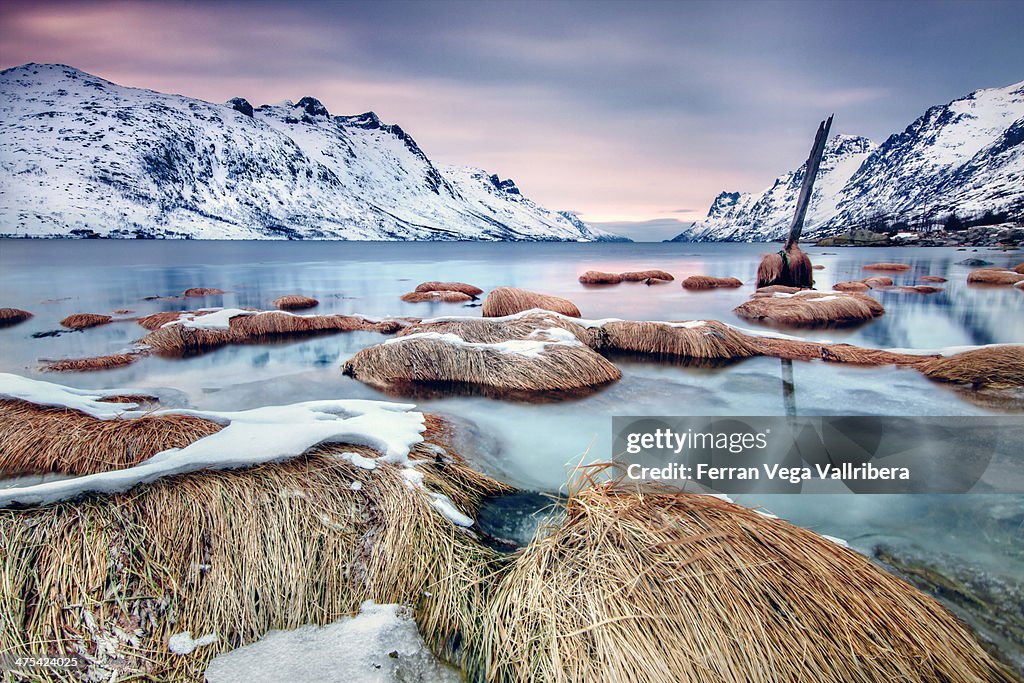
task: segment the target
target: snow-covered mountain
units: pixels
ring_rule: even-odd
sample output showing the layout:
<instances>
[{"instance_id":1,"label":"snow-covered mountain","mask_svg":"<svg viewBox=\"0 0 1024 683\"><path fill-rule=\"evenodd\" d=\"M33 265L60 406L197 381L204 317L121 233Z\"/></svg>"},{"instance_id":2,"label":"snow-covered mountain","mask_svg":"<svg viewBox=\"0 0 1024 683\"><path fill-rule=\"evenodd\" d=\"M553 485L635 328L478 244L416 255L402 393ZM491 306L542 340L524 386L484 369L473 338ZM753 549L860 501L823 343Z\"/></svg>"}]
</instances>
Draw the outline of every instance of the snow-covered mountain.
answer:
<instances>
[{"instance_id":1,"label":"snow-covered mountain","mask_svg":"<svg viewBox=\"0 0 1024 683\"><path fill-rule=\"evenodd\" d=\"M549 211L523 196L514 182L480 170L435 166L403 128L383 123L372 112L354 116L334 116L314 97L254 108L241 97L220 104L118 85L64 65L28 64L0 72L0 235L17 236L175 237L209 239L304 238L366 240L604 240L618 237L590 228L573 215Z\"/></svg>"},{"instance_id":2,"label":"snow-covered mountain","mask_svg":"<svg viewBox=\"0 0 1024 683\"><path fill-rule=\"evenodd\" d=\"M918 222L927 217L939 219L955 212L962 217L1024 208L1024 81L1007 87L981 90L945 105L934 106L903 131L876 145L860 137L836 136L829 141L809 207L804 232L808 237L819 237L866 225L877 220ZM722 193L714 200L707 217L674 239L681 241L758 241L784 238L793 215L804 170L804 166L777 179L772 187L758 194Z\"/></svg>"}]
</instances>

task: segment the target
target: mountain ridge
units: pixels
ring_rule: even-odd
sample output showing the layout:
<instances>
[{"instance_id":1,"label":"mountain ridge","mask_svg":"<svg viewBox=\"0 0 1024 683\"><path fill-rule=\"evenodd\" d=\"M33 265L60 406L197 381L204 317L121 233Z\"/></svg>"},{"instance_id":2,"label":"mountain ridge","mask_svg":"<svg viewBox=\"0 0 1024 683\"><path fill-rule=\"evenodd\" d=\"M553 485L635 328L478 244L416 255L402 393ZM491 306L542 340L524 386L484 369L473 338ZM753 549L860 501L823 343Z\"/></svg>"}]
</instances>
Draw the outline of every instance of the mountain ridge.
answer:
<instances>
[{"instance_id":1,"label":"mountain ridge","mask_svg":"<svg viewBox=\"0 0 1024 683\"><path fill-rule=\"evenodd\" d=\"M315 96L255 107L239 96L221 104L146 89L125 87L66 65L28 64L0 72L0 232L3 236L236 239L449 240L614 241L625 240L535 204L511 181L481 170L435 165L408 133L397 124L384 124L374 112L334 117Z\"/></svg>"},{"instance_id":2,"label":"mountain ridge","mask_svg":"<svg viewBox=\"0 0 1024 683\"><path fill-rule=\"evenodd\" d=\"M986 211L1024 213L1024 81L999 88L981 89L943 105L934 105L902 131L893 134L880 144L871 143L870 150L859 143L844 152L841 141L866 140L855 136L836 136L830 140L822 170L816 181L804 231L810 239L834 235L851 228L934 224L953 214L980 215ZM784 239L795 208L796 196L792 185L802 178L803 166L779 177L771 187L759 193L722 192L713 202L706 217L675 237L672 241L767 241ZM831 155L840 168L826 169L825 164Z\"/></svg>"}]
</instances>

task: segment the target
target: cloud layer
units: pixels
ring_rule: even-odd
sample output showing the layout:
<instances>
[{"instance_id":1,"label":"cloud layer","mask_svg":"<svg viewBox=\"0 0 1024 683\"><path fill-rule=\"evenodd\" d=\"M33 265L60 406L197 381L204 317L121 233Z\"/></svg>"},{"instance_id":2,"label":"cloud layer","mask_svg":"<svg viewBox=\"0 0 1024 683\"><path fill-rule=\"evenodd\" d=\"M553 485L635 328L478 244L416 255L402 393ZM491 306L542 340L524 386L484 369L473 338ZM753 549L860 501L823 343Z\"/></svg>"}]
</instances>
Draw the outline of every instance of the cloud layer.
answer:
<instances>
[{"instance_id":1,"label":"cloud layer","mask_svg":"<svg viewBox=\"0 0 1024 683\"><path fill-rule=\"evenodd\" d=\"M377 112L384 120L400 123L436 161L479 166L515 179L525 193L551 208L573 207L587 220L603 223L700 218L719 190L762 190L779 173L801 163L818 120L835 110L836 130L880 139L906 125L931 104L946 102L974 89L1009 84L1024 75L1024 52L1017 47L1019 26L1024 25L1024 2L917 3L697 2L680 3L556 2L485 2L265 3L225 1L212 3L8 2L0 9L0 67L32 61L67 63L120 83L220 101L241 95L258 104L315 95L334 113Z\"/></svg>"}]
</instances>

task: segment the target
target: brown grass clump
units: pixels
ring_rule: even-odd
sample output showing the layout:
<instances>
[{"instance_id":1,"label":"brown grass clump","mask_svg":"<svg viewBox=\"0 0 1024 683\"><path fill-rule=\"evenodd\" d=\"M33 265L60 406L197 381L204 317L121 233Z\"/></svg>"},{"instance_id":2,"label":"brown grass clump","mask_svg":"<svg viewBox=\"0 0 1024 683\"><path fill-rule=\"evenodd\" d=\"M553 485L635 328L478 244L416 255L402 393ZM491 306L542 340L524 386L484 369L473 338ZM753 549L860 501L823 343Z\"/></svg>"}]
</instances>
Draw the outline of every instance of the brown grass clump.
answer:
<instances>
[{"instance_id":1,"label":"brown grass clump","mask_svg":"<svg viewBox=\"0 0 1024 683\"><path fill-rule=\"evenodd\" d=\"M199 316L208 312L202 311L189 312L183 311L167 311L165 312L160 312L138 318L136 322L147 330L154 330L158 329L167 323L178 320L184 313L190 313L194 316Z\"/></svg>"},{"instance_id":2,"label":"brown grass clump","mask_svg":"<svg viewBox=\"0 0 1024 683\"><path fill-rule=\"evenodd\" d=\"M415 288L415 292L449 291L460 292L469 296L475 299L484 291L480 288L470 284L459 282L444 282L430 281L421 283Z\"/></svg>"},{"instance_id":3,"label":"brown grass clump","mask_svg":"<svg viewBox=\"0 0 1024 683\"><path fill-rule=\"evenodd\" d=\"M780 285L770 285L768 286L757 289L756 292L762 294L785 293L792 294L803 290L803 288Z\"/></svg>"},{"instance_id":4,"label":"brown grass clump","mask_svg":"<svg viewBox=\"0 0 1024 683\"><path fill-rule=\"evenodd\" d=\"M874 289L884 288L893 286L894 282L891 277L883 276L872 276L862 280L863 283Z\"/></svg>"},{"instance_id":5,"label":"brown grass clump","mask_svg":"<svg viewBox=\"0 0 1024 683\"><path fill-rule=\"evenodd\" d=\"M1001 389L1024 387L1024 346L1018 345L986 347L923 362L918 368L928 377L935 380L966 385L976 388L986 388Z\"/></svg>"},{"instance_id":6,"label":"brown grass clump","mask_svg":"<svg viewBox=\"0 0 1024 683\"><path fill-rule=\"evenodd\" d=\"M814 270L824 270L825 266L820 264L816 264L812 266L813 271Z\"/></svg>"},{"instance_id":7,"label":"brown grass clump","mask_svg":"<svg viewBox=\"0 0 1024 683\"><path fill-rule=\"evenodd\" d=\"M19 400L0 399L0 477L28 474L58 473L79 475L110 471L132 466L165 449L182 447L220 430L221 426L207 420L185 415L146 416L133 419L100 420L76 410L42 406Z\"/></svg>"},{"instance_id":8,"label":"brown grass clump","mask_svg":"<svg viewBox=\"0 0 1024 683\"><path fill-rule=\"evenodd\" d=\"M879 263L874 263L863 266L863 270L890 271L907 271L911 269L910 265L899 263L894 263L883 262Z\"/></svg>"},{"instance_id":9,"label":"brown grass clump","mask_svg":"<svg viewBox=\"0 0 1024 683\"><path fill-rule=\"evenodd\" d=\"M5 327L17 324L31 318L33 314L25 310L13 308L0 308L0 327Z\"/></svg>"},{"instance_id":10,"label":"brown grass clump","mask_svg":"<svg viewBox=\"0 0 1024 683\"><path fill-rule=\"evenodd\" d=\"M485 299L482 306L482 316L487 317L503 317L535 308L553 311L571 317L580 317L581 313L574 303L564 298L542 294L522 289L509 287L498 287L491 291Z\"/></svg>"},{"instance_id":11,"label":"brown grass clump","mask_svg":"<svg viewBox=\"0 0 1024 683\"><path fill-rule=\"evenodd\" d=\"M881 304L869 296L853 292L852 293L807 291L789 296L755 294L751 299L734 309L734 313L743 318L777 324L798 326L849 325L865 322L883 314L884 310Z\"/></svg>"},{"instance_id":12,"label":"brown grass clump","mask_svg":"<svg viewBox=\"0 0 1024 683\"><path fill-rule=\"evenodd\" d=\"M273 300L272 305L277 308L284 310L299 310L311 308L318 305L319 301L315 298L299 295L286 295Z\"/></svg>"},{"instance_id":13,"label":"brown grass clump","mask_svg":"<svg viewBox=\"0 0 1024 683\"><path fill-rule=\"evenodd\" d=\"M126 315L134 313L134 310L125 308L121 308L119 309L115 309L113 312L118 315Z\"/></svg>"},{"instance_id":14,"label":"brown grass clump","mask_svg":"<svg viewBox=\"0 0 1024 683\"><path fill-rule=\"evenodd\" d=\"M897 288L897 291L909 293L928 294L937 293L943 291L943 288L926 285L916 285L912 286L902 286Z\"/></svg>"},{"instance_id":15,"label":"brown grass clump","mask_svg":"<svg viewBox=\"0 0 1024 683\"><path fill-rule=\"evenodd\" d=\"M383 329L390 329L386 321L375 323L361 317L344 315L300 316L277 311L267 311L249 315L239 315L229 319L229 330L192 328L183 324L160 327L144 337L139 343L162 355L179 356L215 349L228 344L254 343L275 338L361 330L379 331Z\"/></svg>"},{"instance_id":16,"label":"brown grass clump","mask_svg":"<svg viewBox=\"0 0 1024 683\"><path fill-rule=\"evenodd\" d=\"M620 274L622 281L644 281L648 280L669 281L673 281L674 277L669 273L663 270L653 269L648 270L624 272Z\"/></svg>"},{"instance_id":17,"label":"brown grass clump","mask_svg":"<svg viewBox=\"0 0 1024 683\"><path fill-rule=\"evenodd\" d=\"M845 282L840 282L833 285L833 290L837 291L852 292L862 292L867 291L870 289L869 285L861 281L847 281Z\"/></svg>"},{"instance_id":18,"label":"brown grass clump","mask_svg":"<svg viewBox=\"0 0 1024 683\"><path fill-rule=\"evenodd\" d=\"M1019 274L1024 274L1024 262L1023 262L1019 264L1010 269Z\"/></svg>"},{"instance_id":19,"label":"brown grass clump","mask_svg":"<svg viewBox=\"0 0 1024 683\"><path fill-rule=\"evenodd\" d=\"M733 277L718 277L703 275L695 275L685 278L682 282L682 287L686 289L695 290L704 290L718 288L738 288L744 284L738 279Z\"/></svg>"},{"instance_id":20,"label":"brown grass clump","mask_svg":"<svg viewBox=\"0 0 1024 683\"><path fill-rule=\"evenodd\" d=\"M411 488L397 466L381 463L369 472L337 456L348 450L370 458L378 455L367 447L335 444L321 447L288 461L235 470L196 472L162 479L120 494L95 496L24 510L0 510L0 536L5 550L0 558L0 651L64 656L80 649L89 656L68 678L171 681L199 680L213 655L254 641L273 629L290 629L305 624L326 624L355 612L364 599L413 605L420 630L434 650L458 662L464 655L458 643L479 642L486 581L501 558L436 512L426 491ZM472 515L483 496L509 491L507 486L471 470L435 431L438 420L428 416L426 442L413 449L427 490L447 495L460 509ZM168 637L185 630L196 636L216 632L217 642L183 657L169 652ZM349 486L356 480L363 486L358 492Z\"/></svg>"},{"instance_id":21,"label":"brown grass clump","mask_svg":"<svg viewBox=\"0 0 1024 683\"><path fill-rule=\"evenodd\" d=\"M660 322L624 321L606 322L598 331L594 345L599 350L614 350L698 360L722 360L743 358L755 355L759 352L750 342L749 337L718 321L698 321L689 327Z\"/></svg>"},{"instance_id":22,"label":"brown grass clump","mask_svg":"<svg viewBox=\"0 0 1024 683\"><path fill-rule=\"evenodd\" d=\"M862 365L889 365L916 366L929 359L938 356L925 356L892 352L882 349L872 349L843 344L831 344L799 340L764 337L749 337L748 342L762 355L784 359L809 361L818 360L829 362Z\"/></svg>"},{"instance_id":23,"label":"brown grass clump","mask_svg":"<svg viewBox=\"0 0 1024 683\"><path fill-rule=\"evenodd\" d=\"M589 270L580 275L578 279L580 283L592 285L620 284L624 279L620 274Z\"/></svg>"},{"instance_id":24,"label":"brown grass clump","mask_svg":"<svg viewBox=\"0 0 1024 683\"><path fill-rule=\"evenodd\" d=\"M596 331L588 329L561 316L539 312L505 320L485 318L464 318L425 323L419 322L410 324L397 333L399 337L428 332L434 332L442 334L452 333L469 342L480 343L496 343L512 339L522 340L546 336L542 334L544 330L557 327L569 331L580 341L594 348Z\"/></svg>"},{"instance_id":25,"label":"brown grass clump","mask_svg":"<svg viewBox=\"0 0 1024 683\"><path fill-rule=\"evenodd\" d=\"M188 297L201 297L217 295L221 295L225 293L225 291L217 288L197 287L186 289L181 296Z\"/></svg>"},{"instance_id":26,"label":"brown grass clump","mask_svg":"<svg viewBox=\"0 0 1024 683\"><path fill-rule=\"evenodd\" d=\"M1024 280L1024 274L1020 274L1010 270L990 269L986 268L973 271L968 275L967 282L977 284L1004 285L1013 285Z\"/></svg>"},{"instance_id":27,"label":"brown grass clump","mask_svg":"<svg viewBox=\"0 0 1024 683\"><path fill-rule=\"evenodd\" d=\"M343 365L344 374L372 386L399 392L406 386L427 385L450 385L498 390L515 394L550 392L569 392L596 387L621 378L621 373L612 363L583 344L551 343L535 354L502 351L491 343L457 341L432 335L424 337L397 337L389 342L362 349Z\"/></svg>"},{"instance_id":28,"label":"brown grass clump","mask_svg":"<svg viewBox=\"0 0 1024 683\"><path fill-rule=\"evenodd\" d=\"M67 317L59 322L63 327L74 330L80 330L110 323L113 319L110 315L105 315L85 313L74 314Z\"/></svg>"},{"instance_id":29,"label":"brown grass clump","mask_svg":"<svg viewBox=\"0 0 1024 683\"><path fill-rule=\"evenodd\" d=\"M945 277L930 275L924 275L919 278L920 282L937 283L943 283L947 281Z\"/></svg>"},{"instance_id":30,"label":"brown grass clump","mask_svg":"<svg viewBox=\"0 0 1024 683\"><path fill-rule=\"evenodd\" d=\"M451 290L432 290L428 291L417 291L406 293L401 296L401 300L407 302L435 302L456 303L473 301L474 297L463 292Z\"/></svg>"},{"instance_id":31,"label":"brown grass clump","mask_svg":"<svg viewBox=\"0 0 1024 683\"><path fill-rule=\"evenodd\" d=\"M813 269L810 259L796 244L777 253L766 255L759 264L756 279L756 288L762 288L773 285L792 286L800 288L808 288L813 286Z\"/></svg>"},{"instance_id":32,"label":"brown grass clump","mask_svg":"<svg viewBox=\"0 0 1024 683\"><path fill-rule=\"evenodd\" d=\"M128 354L122 353L88 358L72 359L66 359L54 361L45 361L41 369L44 371L59 372L76 372L106 370L131 364L135 362L140 354Z\"/></svg>"},{"instance_id":33,"label":"brown grass clump","mask_svg":"<svg viewBox=\"0 0 1024 683\"><path fill-rule=\"evenodd\" d=\"M485 620L487 681L685 681L693 683L732 681L807 681L843 683L872 681L1010 683L1012 676L983 650L960 622L933 599L876 566L866 558L812 532L712 497L688 494L627 492L600 484L569 498L566 521L518 555L497 586Z\"/></svg>"}]
</instances>

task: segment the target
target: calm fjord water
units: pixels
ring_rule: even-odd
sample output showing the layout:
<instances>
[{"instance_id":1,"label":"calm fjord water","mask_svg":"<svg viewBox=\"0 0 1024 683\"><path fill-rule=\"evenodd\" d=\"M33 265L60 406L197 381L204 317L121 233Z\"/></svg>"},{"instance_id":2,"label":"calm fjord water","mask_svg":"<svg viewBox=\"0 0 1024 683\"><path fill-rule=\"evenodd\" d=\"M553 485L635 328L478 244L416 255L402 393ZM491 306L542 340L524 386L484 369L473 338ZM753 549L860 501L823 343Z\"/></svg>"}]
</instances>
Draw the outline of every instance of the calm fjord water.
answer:
<instances>
[{"instance_id":1,"label":"calm fjord water","mask_svg":"<svg viewBox=\"0 0 1024 683\"><path fill-rule=\"evenodd\" d=\"M86 388L132 387L172 389L172 399L200 408L235 409L312 399L349 397L415 401L424 409L468 419L479 427L474 448L466 447L478 467L512 483L544 491L558 491L574 462L609 459L611 415L781 415L784 411L779 360L756 358L714 369L622 360L623 380L585 398L535 404L505 402L468 395L407 399L386 396L340 374L339 364L361 348L383 340L377 333L346 333L276 344L228 347L200 356L177 360L147 358L127 368L95 373L40 375L37 361L117 352L145 334L134 322L121 322L81 332L34 339L31 334L60 328L58 322L69 313L131 309L135 315L208 306L269 307L272 298L289 293L309 294L322 302L311 312L380 315L480 315L480 309L459 304L406 304L398 297L424 280L460 280L483 287L516 286L568 297L590 318L614 317L655 320L716 319L746 327L758 326L735 317L731 310L749 296L758 261L775 246L734 244L388 243L298 242L0 241L0 305L25 308L36 314L29 322L0 330L0 369ZM1024 260L1021 253L910 248L811 249L818 289L827 289L834 282L865 277L864 263L894 260L912 265L912 271L893 275L899 284L916 284L925 273L949 278L942 293L930 295L875 291L888 312L879 320L848 330L786 330L790 334L877 347L935 348L958 345L1024 341L1024 293L1010 288L976 288L965 285L969 268L955 262L974 256L1004 267ZM881 541L918 548L917 552L1022 580L1024 563L1020 525L1024 517L1024 496L823 496L763 495L744 503L761 505L795 522L846 539L863 550ZM1004 414L1014 408L969 400L952 388L932 383L913 370L794 363L797 412L805 414L962 415ZM586 288L575 279L584 270L624 271L659 267L676 275L676 282L652 286L636 283ZM747 283L742 289L692 293L682 289L678 281L691 274L735 276ZM218 287L229 293L203 299L143 301L143 297L175 295L193 286Z\"/></svg>"}]
</instances>

